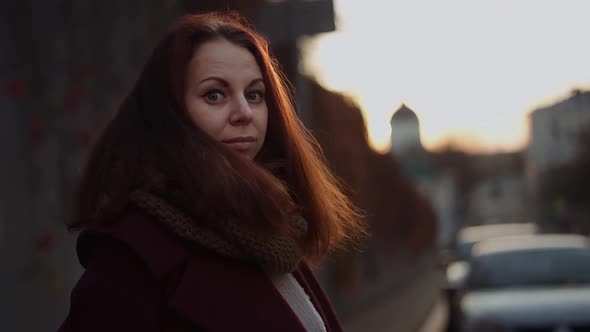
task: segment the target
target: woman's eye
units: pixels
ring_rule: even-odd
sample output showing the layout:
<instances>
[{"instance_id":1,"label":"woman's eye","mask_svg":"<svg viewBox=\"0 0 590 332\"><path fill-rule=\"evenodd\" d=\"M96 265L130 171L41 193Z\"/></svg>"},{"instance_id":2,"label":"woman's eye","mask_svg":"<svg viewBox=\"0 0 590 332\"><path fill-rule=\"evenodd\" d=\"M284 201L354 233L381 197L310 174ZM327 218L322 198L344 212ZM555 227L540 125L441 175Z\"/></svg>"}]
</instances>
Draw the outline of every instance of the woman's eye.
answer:
<instances>
[{"instance_id":1,"label":"woman's eye","mask_svg":"<svg viewBox=\"0 0 590 332\"><path fill-rule=\"evenodd\" d=\"M223 94L221 91L217 90L211 90L207 92L202 96L206 99L207 102L212 103L216 103L222 100L223 96Z\"/></svg>"},{"instance_id":2,"label":"woman's eye","mask_svg":"<svg viewBox=\"0 0 590 332\"><path fill-rule=\"evenodd\" d=\"M262 101L264 97L264 93L261 91L252 91L248 93L247 92L246 98L251 102L257 103Z\"/></svg>"}]
</instances>

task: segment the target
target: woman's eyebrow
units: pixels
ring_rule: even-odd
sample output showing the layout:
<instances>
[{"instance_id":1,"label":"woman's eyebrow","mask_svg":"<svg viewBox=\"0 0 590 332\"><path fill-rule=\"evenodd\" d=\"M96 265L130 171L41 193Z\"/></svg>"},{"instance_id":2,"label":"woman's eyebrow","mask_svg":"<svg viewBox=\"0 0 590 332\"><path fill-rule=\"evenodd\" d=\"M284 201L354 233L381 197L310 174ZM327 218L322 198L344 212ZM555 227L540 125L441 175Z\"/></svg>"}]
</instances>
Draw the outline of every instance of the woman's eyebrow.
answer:
<instances>
[{"instance_id":1,"label":"woman's eyebrow","mask_svg":"<svg viewBox=\"0 0 590 332\"><path fill-rule=\"evenodd\" d=\"M260 82L261 83L264 85L264 80L261 78L255 78L257 79L253 79L248 85L248 87L250 87Z\"/></svg>"},{"instance_id":2,"label":"woman's eyebrow","mask_svg":"<svg viewBox=\"0 0 590 332\"><path fill-rule=\"evenodd\" d=\"M216 76L210 76L200 81L199 84L203 83L210 80L219 82L220 83L225 87L229 86L229 82L224 79ZM255 78L246 86L249 87L250 87L258 83L260 83L264 84L264 80L261 78Z\"/></svg>"},{"instance_id":3,"label":"woman's eyebrow","mask_svg":"<svg viewBox=\"0 0 590 332\"><path fill-rule=\"evenodd\" d=\"M210 80L218 81L220 83L224 86L228 86L229 84L225 79L215 76L210 76L200 81L199 84Z\"/></svg>"}]
</instances>

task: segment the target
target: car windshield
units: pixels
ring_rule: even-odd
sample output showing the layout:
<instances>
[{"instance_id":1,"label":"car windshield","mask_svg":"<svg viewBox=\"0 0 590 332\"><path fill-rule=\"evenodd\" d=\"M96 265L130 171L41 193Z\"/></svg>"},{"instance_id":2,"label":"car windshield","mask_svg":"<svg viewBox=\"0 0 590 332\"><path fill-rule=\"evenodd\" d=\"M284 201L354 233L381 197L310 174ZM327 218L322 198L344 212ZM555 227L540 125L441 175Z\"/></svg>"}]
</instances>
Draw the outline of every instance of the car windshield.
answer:
<instances>
[{"instance_id":1,"label":"car windshield","mask_svg":"<svg viewBox=\"0 0 590 332\"><path fill-rule=\"evenodd\" d=\"M547 285L590 284L590 249L557 248L553 249L545 248L525 251L523 250L495 253L474 257L472 261L469 282L470 288L492 288L522 286Z\"/></svg>"},{"instance_id":2,"label":"car windshield","mask_svg":"<svg viewBox=\"0 0 590 332\"><path fill-rule=\"evenodd\" d=\"M537 225L530 223L511 223L506 224L497 224L474 226L466 227L460 230L458 235L458 239L455 250L456 256L458 260L469 260L471 257L473 247L479 242L498 237L518 235L533 234L537 232Z\"/></svg>"}]
</instances>

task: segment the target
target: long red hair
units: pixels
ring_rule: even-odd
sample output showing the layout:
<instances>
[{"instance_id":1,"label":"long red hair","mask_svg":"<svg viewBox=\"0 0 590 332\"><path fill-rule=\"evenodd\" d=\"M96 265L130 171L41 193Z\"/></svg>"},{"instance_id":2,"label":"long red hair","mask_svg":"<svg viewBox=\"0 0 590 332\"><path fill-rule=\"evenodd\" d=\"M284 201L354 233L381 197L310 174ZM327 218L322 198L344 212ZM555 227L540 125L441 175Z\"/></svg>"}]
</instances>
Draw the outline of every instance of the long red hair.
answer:
<instances>
[{"instance_id":1,"label":"long red hair","mask_svg":"<svg viewBox=\"0 0 590 332\"><path fill-rule=\"evenodd\" d=\"M136 84L94 145L78 185L73 208L73 217L68 226L73 229L96 223L115 222L128 205L130 193L139 188L158 187L158 173L163 175L166 194L197 222L213 223L220 218L237 218L257 229L272 232L288 232L290 214L299 213L309 221L309 231L304 244L305 257L313 263L344 239L355 238L361 231L357 210L343 193L337 180L328 169L319 145L298 119L293 106L289 85L271 54L266 40L254 31L242 17L235 13L187 14L180 18L158 44L149 58ZM266 87L266 95L269 114L265 143L255 161L249 161L219 144L201 130L190 120L183 101L186 68L197 46L215 38L223 38L250 51L254 56L261 70Z\"/></svg>"}]
</instances>

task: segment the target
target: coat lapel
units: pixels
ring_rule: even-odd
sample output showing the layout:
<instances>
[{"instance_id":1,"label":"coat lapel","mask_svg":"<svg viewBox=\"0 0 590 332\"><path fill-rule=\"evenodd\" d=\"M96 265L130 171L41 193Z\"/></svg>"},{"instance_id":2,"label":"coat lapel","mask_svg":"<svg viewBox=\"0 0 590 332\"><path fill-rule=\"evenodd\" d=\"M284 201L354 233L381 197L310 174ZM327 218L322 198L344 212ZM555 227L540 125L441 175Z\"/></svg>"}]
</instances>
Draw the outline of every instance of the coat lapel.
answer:
<instances>
[{"instance_id":1,"label":"coat lapel","mask_svg":"<svg viewBox=\"0 0 590 332\"><path fill-rule=\"evenodd\" d=\"M312 303L322 318L326 327L327 332L342 332L342 328L332 307L328 298L323 291L317 279L307 264L302 262L293 274L308 295Z\"/></svg>"},{"instance_id":2,"label":"coat lapel","mask_svg":"<svg viewBox=\"0 0 590 332\"><path fill-rule=\"evenodd\" d=\"M180 277L177 288L169 295L168 302L169 308L180 316L192 322L199 328L209 331L264 331L304 332L305 329L289 306L275 288L270 279L261 271L250 265L212 255L197 249L195 255L188 260L186 268Z\"/></svg>"}]
</instances>

